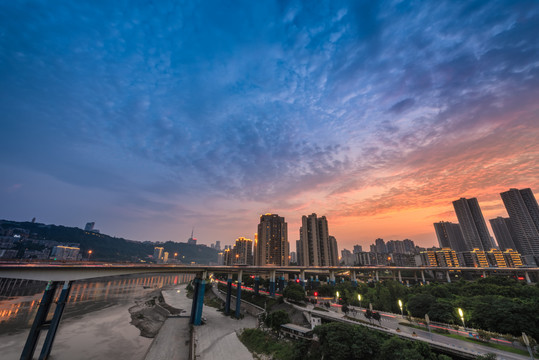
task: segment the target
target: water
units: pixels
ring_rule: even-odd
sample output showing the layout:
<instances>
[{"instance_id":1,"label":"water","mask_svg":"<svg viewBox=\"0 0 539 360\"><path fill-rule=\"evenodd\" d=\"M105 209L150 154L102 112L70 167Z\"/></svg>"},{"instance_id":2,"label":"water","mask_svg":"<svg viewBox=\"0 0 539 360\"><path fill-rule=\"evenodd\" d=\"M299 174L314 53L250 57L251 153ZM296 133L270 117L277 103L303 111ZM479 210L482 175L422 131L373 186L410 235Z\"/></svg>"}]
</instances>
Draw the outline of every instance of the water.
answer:
<instances>
[{"instance_id":1,"label":"water","mask_svg":"<svg viewBox=\"0 0 539 360\"><path fill-rule=\"evenodd\" d=\"M128 309L135 304L136 300L156 289L188 281L193 275L185 274L181 275L137 275L74 282L53 347L51 358L56 360L71 359L143 359L150 345L152 340L140 336L139 330L130 324L131 319ZM30 328L35 317L46 283L30 283L20 282L5 286L7 281L3 278L3 289L7 290L0 294L0 352L2 360L19 359ZM35 354L37 358L41 347L39 343ZM54 312L54 303L49 313L49 319ZM39 340L44 340L46 332L42 332Z\"/></svg>"}]
</instances>

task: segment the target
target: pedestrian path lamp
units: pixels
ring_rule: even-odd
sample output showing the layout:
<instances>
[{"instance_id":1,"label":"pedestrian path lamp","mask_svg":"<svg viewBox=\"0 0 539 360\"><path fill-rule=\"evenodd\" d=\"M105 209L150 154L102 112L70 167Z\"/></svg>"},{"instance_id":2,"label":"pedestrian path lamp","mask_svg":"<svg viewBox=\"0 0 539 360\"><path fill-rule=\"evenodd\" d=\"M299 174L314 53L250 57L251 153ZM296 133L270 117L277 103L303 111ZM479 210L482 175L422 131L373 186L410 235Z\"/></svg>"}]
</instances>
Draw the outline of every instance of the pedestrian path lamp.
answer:
<instances>
[{"instance_id":1,"label":"pedestrian path lamp","mask_svg":"<svg viewBox=\"0 0 539 360\"><path fill-rule=\"evenodd\" d=\"M398 302L399 307L401 312L401 316L403 317L403 305L402 300L399 299Z\"/></svg>"},{"instance_id":2,"label":"pedestrian path lamp","mask_svg":"<svg viewBox=\"0 0 539 360\"><path fill-rule=\"evenodd\" d=\"M338 303L338 300L340 296L339 291L336 291L336 298L335 302Z\"/></svg>"},{"instance_id":3,"label":"pedestrian path lamp","mask_svg":"<svg viewBox=\"0 0 539 360\"><path fill-rule=\"evenodd\" d=\"M361 294L358 294L359 307L361 308Z\"/></svg>"},{"instance_id":4,"label":"pedestrian path lamp","mask_svg":"<svg viewBox=\"0 0 539 360\"><path fill-rule=\"evenodd\" d=\"M460 308L458 308L458 312L461 319L463 323L464 330L466 331L466 328L465 323L463 310Z\"/></svg>"}]
</instances>

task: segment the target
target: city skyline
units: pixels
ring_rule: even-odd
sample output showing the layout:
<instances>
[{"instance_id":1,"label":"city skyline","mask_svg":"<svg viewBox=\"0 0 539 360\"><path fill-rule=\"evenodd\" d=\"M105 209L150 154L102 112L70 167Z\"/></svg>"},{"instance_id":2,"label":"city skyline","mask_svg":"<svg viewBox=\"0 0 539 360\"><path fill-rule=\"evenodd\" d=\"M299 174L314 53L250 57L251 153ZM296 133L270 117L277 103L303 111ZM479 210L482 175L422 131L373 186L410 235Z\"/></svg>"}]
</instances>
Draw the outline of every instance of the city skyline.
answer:
<instances>
[{"instance_id":1,"label":"city skyline","mask_svg":"<svg viewBox=\"0 0 539 360\"><path fill-rule=\"evenodd\" d=\"M458 222L450 203L460 198L478 198L489 233L493 234L489 219L509 217L499 194L513 188L539 190L539 39L539 4L532 2L442 2L419 4L397 1L324 3L312 9L308 3L237 3L236 7L217 2L140 4L72 2L1 3L0 7L0 99L2 139L0 143L0 219L49 223L81 227L92 221L104 233L140 241L185 241L195 226L199 243L232 242L240 236L253 239L259 215L272 212L287 219L289 243L296 243L303 214L315 213L328 218L340 249L352 249L355 244L366 246L378 238L389 240L412 239L417 245L427 247L438 243L432 224L441 221Z\"/></svg>"}]
</instances>

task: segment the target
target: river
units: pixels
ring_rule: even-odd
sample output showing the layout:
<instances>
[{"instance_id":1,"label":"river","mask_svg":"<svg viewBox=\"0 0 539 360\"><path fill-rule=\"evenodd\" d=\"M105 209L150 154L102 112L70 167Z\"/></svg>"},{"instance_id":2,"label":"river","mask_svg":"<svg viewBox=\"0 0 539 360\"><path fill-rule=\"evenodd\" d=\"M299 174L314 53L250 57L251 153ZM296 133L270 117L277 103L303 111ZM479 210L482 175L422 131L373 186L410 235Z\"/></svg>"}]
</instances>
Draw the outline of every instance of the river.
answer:
<instances>
[{"instance_id":1,"label":"river","mask_svg":"<svg viewBox=\"0 0 539 360\"><path fill-rule=\"evenodd\" d=\"M194 275L184 274L176 275L137 275L81 281L74 282L54 344L50 358L54 360L126 359L135 360L143 359L153 339L141 337L139 330L130 324L131 319L128 310L139 299L156 289L188 281ZM37 311L46 283L30 283L20 282L3 288L9 291L0 294L0 358L4 360L19 359L31 326ZM34 355L37 359L41 347L40 342ZM42 342L45 337L46 331L42 331L40 338ZM54 312L54 303L49 313L49 319Z\"/></svg>"}]
</instances>

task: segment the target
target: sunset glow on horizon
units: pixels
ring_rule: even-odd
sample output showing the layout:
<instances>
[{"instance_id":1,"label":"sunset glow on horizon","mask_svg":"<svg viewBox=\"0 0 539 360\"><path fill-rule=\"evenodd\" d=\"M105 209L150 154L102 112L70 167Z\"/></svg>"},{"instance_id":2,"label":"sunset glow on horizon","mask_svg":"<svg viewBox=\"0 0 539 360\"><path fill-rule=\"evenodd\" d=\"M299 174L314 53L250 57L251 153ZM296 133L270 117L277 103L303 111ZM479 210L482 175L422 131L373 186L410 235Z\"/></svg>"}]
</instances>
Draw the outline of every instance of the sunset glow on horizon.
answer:
<instances>
[{"instance_id":1,"label":"sunset glow on horizon","mask_svg":"<svg viewBox=\"0 0 539 360\"><path fill-rule=\"evenodd\" d=\"M376 238L392 240L412 239L419 246L438 246L432 223L440 221L457 221L451 201L476 196L486 220L507 214L499 194L511 188L529 188L539 196L539 3L522 1L468 2L349 1L345 2L252 2L187 1L179 4L167 1L152 4L73 2L26 1L0 4L0 99L2 139L0 143L0 219L39 222L81 227L90 220L105 234L136 240L186 241L193 227L200 244L232 244L237 237L253 238L261 213L276 213L286 218L291 250L295 250L302 215L325 215L341 250L360 243L366 251Z\"/></svg>"}]
</instances>

